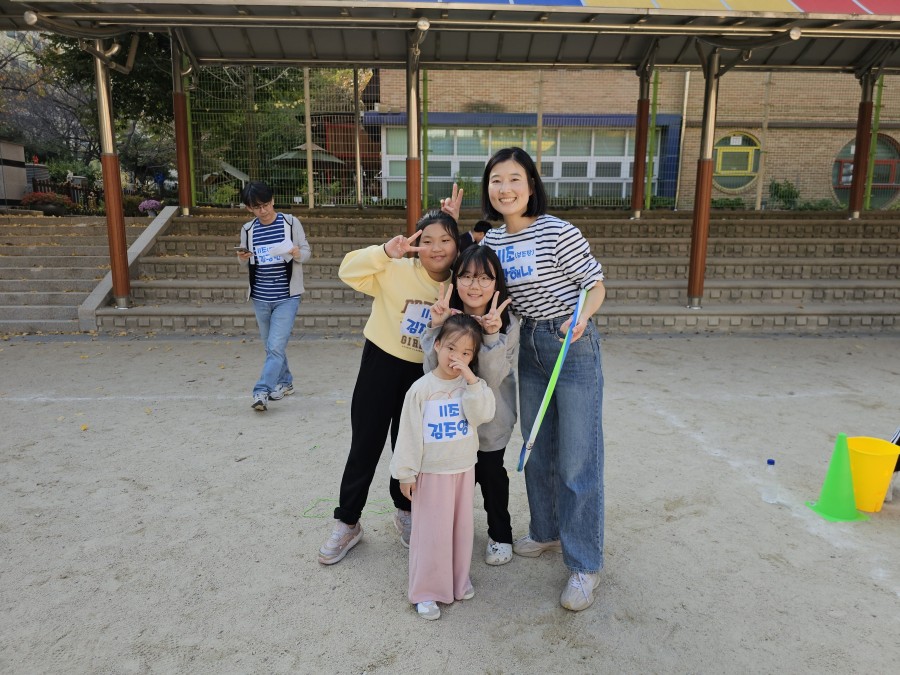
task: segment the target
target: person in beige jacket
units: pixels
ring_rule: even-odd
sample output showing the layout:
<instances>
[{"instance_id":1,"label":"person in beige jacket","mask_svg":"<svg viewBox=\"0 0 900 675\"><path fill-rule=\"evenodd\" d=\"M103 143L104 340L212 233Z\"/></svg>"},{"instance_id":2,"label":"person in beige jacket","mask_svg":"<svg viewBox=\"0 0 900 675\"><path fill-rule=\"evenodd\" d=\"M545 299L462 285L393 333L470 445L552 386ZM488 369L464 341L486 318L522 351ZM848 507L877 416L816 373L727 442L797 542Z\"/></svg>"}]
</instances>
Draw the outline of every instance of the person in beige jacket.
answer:
<instances>
[{"instance_id":1,"label":"person in beige jacket","mask_svg":"<svg viewBox=\"0 0 900 675\"><path fill-rule=\"evenodd\" d=\"M464 313L446 318L434 342L437 365L413 384L405 396L396 446L391 463L391 475L399 481L401 492L411 500L413 517L410 544L408 598L425 620L441 617L437 602L447 603L475 596L469 575L474 537L474 471L479 445L477 427L491 420L495 413L495 397L489 386L473 372L483 338L482 328L474 318Z\"/></svg>"}]
</instances>

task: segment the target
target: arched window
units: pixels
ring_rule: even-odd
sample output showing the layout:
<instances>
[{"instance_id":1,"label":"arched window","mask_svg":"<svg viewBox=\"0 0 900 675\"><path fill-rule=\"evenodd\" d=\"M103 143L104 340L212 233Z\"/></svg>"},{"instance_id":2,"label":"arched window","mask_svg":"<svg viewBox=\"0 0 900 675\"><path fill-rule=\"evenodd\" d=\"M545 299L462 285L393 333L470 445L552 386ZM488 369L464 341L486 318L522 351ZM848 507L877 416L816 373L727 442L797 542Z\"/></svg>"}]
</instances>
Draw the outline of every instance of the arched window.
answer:
<instances>
[{"instance_id":1,"label":"arched window","mask_svg":"<svg viewBox=\"0 0 900 675\"><path fill-rule=\"evenodd\" d=\"M884 206L896 197L900 190L900 144L889 136L879 133L874 151L875 159L873 172L870 208L876 209ZM849 195L853 174L853 159L855 151L855 140L846 144L835 158L832 171L832 186L836 197L843 204L849 203Z\"/></svg>"},{"instance_id":2,"label":"arched window","mask_svg":"<svg viewBox=\"0 0 900 675\"><path fill-rule=\"evenodd\" d=\"M737 132L721 138L714 146L713 155L714 170L713 179L716 187L725 191L739 191L752 183L757 176L759 170L760 150L760 143L756 138L748 134Z\"/></svg>"}]
</instances>

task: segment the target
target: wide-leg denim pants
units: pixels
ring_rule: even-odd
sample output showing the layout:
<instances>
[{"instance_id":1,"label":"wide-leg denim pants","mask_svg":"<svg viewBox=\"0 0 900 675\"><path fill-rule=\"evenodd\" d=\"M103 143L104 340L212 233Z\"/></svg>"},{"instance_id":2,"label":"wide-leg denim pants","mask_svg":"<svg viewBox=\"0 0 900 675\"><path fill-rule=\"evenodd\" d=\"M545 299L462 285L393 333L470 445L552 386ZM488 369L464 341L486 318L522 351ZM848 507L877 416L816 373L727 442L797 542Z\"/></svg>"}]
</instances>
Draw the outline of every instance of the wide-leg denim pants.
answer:
<instances>
[{"instance_id":1,"label":"wide-leg denim pants","mask_svg":"<svg viewBox=\"0 0 900 675\"><path fill-rule=\"evenodd\" d=\"M600 339L593 322L589 321L581 338L571 344L525 470L526 486L530 510L530 535L538 543L561 539L565 566L572 572L595 573L603 567L604 510L602 405L603 383ZM560 327L569 317L545 320L523 319L520 334L519 369L522 438L528 439L562 344Z\"/></svg>"},{"instance_id":2,"label":"wide-leg denim pants","mask_svg":"<svg viewBox=\"0 0 900 675\"><path fill-rule=\"evenodd\" d=\"M266 301L253 299L255 314L261 338L265 346L266 356L260 376L253 389L253 394L262 393L271 393L279 384L292 385L292 375L288 365L286 349L300 304L300 296L277 301Z\"/></svg>"}]
</instances>

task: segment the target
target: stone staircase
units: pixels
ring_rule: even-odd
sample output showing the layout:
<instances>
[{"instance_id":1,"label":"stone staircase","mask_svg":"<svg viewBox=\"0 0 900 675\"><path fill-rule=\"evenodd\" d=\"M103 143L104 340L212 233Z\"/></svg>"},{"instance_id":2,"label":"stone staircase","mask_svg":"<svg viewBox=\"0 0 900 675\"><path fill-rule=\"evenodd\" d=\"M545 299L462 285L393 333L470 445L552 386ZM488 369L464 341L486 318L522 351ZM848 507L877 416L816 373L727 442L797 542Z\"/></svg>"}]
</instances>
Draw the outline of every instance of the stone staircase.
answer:
<instances>
[{"instance_id":1,"label":"stone staircase","mask_svg":"<svg viewBox=\"0 0 900 675\"><path fill-rule=\"evenodd\" d=\"M702 309L686 309L691 220L690 213L653 212L634 222L623 213L575 211L562 214L583 230L607 273L608 300L594 321L608 334L685 333L729 333L900 332L900 215L878 212L858 221L849 221L837 214L730 212L712 215ZM238 334L257 332L251 304L245 302L247 280L232 252L245 216L241 211L211 210L191 217L177 217L132 266L132 291L135 307L125 311L106 306L96 309L96 328L102 332L119 333L184 332ZM297 334L343 335L360 333L370 310L370 299L349 289L337 277L337 269L346 251L382 242L406 229L403 212L322 209L316 212L297 211L312 246L314 257L303 266L306 289L297 322ZM105 225L101 221L103 248L89 264L78 259L72 270L91 270L93 279L106 270ZM48 294L65 293L68 287L49 284L40 290ZM463 223L475 222L476 213L463 213ZM75 252L75 246L58 243L59 249ZM46 302L61 302L57 296L47 295Z\"/></svg>"},{"instance_id":2,"label":"stone staircase","mask_svg":"<svg viewBox=\"0 0 900 675\"><path fill-rule=\"evenodd\" d=\"M0 335L23 333L70 333L79 331L78 308L109 270L109 251L105 219L92 217L50 217L11 212L0 213ZM128 218L126 222L126 236L129 244L136 240L148 223L147 219Z\"/></svg>"}]
</instances>

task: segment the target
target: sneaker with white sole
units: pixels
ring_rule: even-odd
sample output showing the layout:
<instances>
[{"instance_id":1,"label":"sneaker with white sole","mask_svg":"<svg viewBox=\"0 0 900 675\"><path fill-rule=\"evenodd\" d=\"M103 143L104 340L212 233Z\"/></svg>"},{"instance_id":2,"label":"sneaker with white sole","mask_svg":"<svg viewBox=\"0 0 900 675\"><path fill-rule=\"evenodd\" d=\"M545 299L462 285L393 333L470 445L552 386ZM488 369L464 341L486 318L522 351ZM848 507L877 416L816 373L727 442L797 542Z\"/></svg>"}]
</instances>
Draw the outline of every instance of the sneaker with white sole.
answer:
<instances>
[{"instance_id":1,"label":"sneaker with white sole","mask_svg":"<svg viewBox=\"0 0 900 675\"><path fill-rule=\"evenodd\" d=\"M516 540L513 545L513 550L515 554L525 557L538 557L546 551L560 553L562 552L562 546L560 540L553 540L545 542L536 542L529 534Z\"/></svg>"},{"instance_id":2,"label":"sneaker with white sole","mask_svg":"<svg viewBox=\"0 0 900 675\"><path fill-rule=\"evenodd\" d=\"M363 532L359 522L352 526L346 524L341 521L337 521L328 539L319 549L318 561L322 564L327 565L335 564L344 558L351 548L355 546L361 539Z\"/></svg>"},{"instance_id":3,"label":"sneaker with white sole","mask_svg":"<svg viewBox=\"0 0 900 675\"><path fill-rule=\"evenodd\" d=\"M409 548L410 536L411 536L412 516L411 512L398 509L394 517L394 524L400 536L401 543L405 548Z\"/></svg>"},{"instance_id":4,"label":"sneaker with white sole","mask_svg":"<svg viewBox=\"0 0 900 675\"><path fill-rule=\"evenodd\" d=\"M292 384L278 384L274 390L267 395L270 400L280 400L286 396L294 394L294 389Z\"/></svg>"},{"instance_id":5,"label":"sneaker with white sole","mask_svg":"<svg viewBox=\"0 0 900 675\"><path fill-rule=\"evenodd\" d=\"M428 620L436 620L440 618L441 612L436 602L432 601L424 601L416 604L416 611L421 618Z\"/></svg>"},{"instance_id":6,"label":"sneaker with white sole","mask_svg":"<svg viewBox=\"0 0 900 675\"><path fill-rule=\"evenodd\" d=\"M496 542L489 537L485 555L485 564L497 566L505 564L511 561L513 556L513 544Z\"/></svg>"},{"instance_id":7,"label":"sneaker with white sole","mask_svg":"<svg viewBox=\"0 0 900 675\"><path fill-rule=\"evenodd\" d=\"M891 504L895 496L900 500L900 472L894 472L888 486L884 501Z\"/></svg>"},{"instance_id":8,"label":"sneaker with white sole","mask_svg":"<svg viewBox=\"0 0 900 675\"><path fill-rule=\"evenodd\" d=\"M469 600L475 597L475 591L474 587L470 581L467 588L464 593L460 599L463 600Z\"/></svg>"},{"instance_id":9,"label":"sneaker with white sole","mask_svg":"<svg viewBox=\"0 0 900 675\"><path fill-rule=\"evenodd\" d=\"M254 410L262 412L267 410L268 394L264 392L259 392L254 394L252 406Z\"/></svg>"},{"instance_id":10,"label":"sneaker with white sole","mask_svg":"<svg viewBox=\"0 0 900 675\"><path fill-rule=\"evenodd\" d=\"M594 590L599 586L600 580L599 574L581 573L572 573L560 597L560 604L565 608L572 611L581 611L589 607L594 602Z\"/></svg>"}]
</instances>

